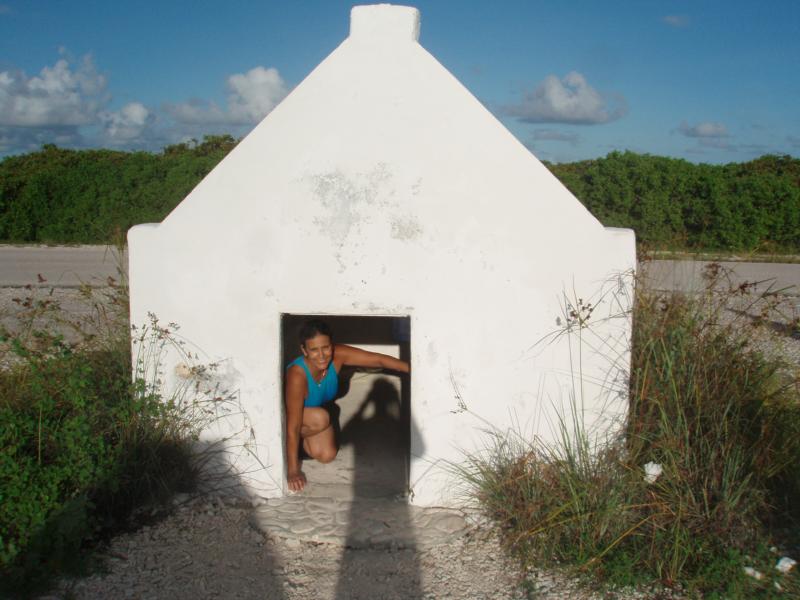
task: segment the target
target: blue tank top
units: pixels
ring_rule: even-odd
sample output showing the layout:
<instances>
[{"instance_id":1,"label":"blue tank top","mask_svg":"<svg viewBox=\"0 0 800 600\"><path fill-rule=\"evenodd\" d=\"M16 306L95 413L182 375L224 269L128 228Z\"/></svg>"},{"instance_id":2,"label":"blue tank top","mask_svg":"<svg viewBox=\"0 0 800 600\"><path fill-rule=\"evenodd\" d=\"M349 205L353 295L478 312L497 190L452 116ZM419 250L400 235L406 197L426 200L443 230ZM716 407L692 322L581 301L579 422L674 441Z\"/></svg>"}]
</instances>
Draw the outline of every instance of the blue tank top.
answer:
<instances>
[{"instance_id":1,"label":"blue tank top","mask_svg":"<svg viewBox=\"0 0 800 600\"><path fill-rule=\"evenodd\" d=\"M304 406L309 407L318 407L333 400L336 396L338 392L338 377L332 360L323 379L318 383L313 379L302 355L288 364L287 369L294 365L300 365L304 370L306 374L308 391L304 402Z\"/></svg>"}]
</instances>

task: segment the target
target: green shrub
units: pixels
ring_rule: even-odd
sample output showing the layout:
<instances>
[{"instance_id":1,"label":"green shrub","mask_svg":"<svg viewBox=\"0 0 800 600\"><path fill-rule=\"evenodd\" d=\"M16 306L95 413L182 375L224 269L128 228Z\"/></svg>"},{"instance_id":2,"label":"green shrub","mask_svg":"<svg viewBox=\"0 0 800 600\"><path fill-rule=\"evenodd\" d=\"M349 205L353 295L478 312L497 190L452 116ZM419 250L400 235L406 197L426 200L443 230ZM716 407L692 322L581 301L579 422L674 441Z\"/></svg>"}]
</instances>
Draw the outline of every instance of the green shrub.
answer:
<instances>
[{"instance_id":1,"label":"green shrub","mask_svg":"<svg viewBox=\"0 0 800 600\"><path fill-rule=\"evenodd\" d=\"M195 472L189 457L194 428L185 415L133 377L124 290L118 287L109 298L96 299L96 293L87 287L84 294L92 309L84 319L71 319L45 294L30 293L19 302L23 310L17 314L15 330L4 334L4 368L0 373L0 567L4 588L21 593L37 582L46 585L47 576L79 566L80 550L87 543L123 525L138 507L166 500L174 490L191 487ZM69 344L64 340L65 333L74 339Z\"/></svg>"},{"instance_id":2,"label":"green shrub","mask_svg":"<svg viewBox=\"0 0 800 600\"><path fill-rule=\"evenodd\" d=\"M718 295L719 275L712 274L706 294L697 300L675 294L667 297L641 292L636 306L631 384L631 401L627 440L631 466L654 462L661 465L665 474L646 490L646 522L636 531L648 544L642 544L642 556L649 571L668 582L695 578L734 552L745 555L769 539L769 526L791 517L791 510L797 506L797 465L800 458L800 399L781 362L767 359L749 343L752 329L739 319L727 322L725 308L732 302L731 291Z\"/></svg>"},{"instance_id":3,"label":"green shrub","mask_svg":"<svg viewBox=\"0 0 800 600\"><path fill-rule=\"evenodd\" d=\"M604 225L634 228L639 242L662 249L742 251L768 253L796 253L800 247L800 160L789 156L766 155L750 162L721 165L696 164L680 159L638 154L631 152L611 152L606 157L572 163L548 165L551 170Z\"/></svg>"},{"instance_id":4,"label":"green shrub","mask_svg":"<svg viewBox=\"0 0 800 600\"><path fill-rule=\"evenodd\" d=\"M684 160L625 152L612 152L603 158L547 166L604 225L634 228L640 244L671 250L712 250L769 253L797 253L800 249L800 160L794 157L767 155L749 162L723 165L694 164ZM80 243L107 243L135 224L161 221L235 146L237 141L228 135L206 136L201 143L169 145L159 153L100 150L69 150L46 144L41 151L0 159L0 240L15 242Z\"/></svg>"},{"instance_id":5,"label":"green shrub","mask_svg":"<svg viewBox=\"0 0 800 600\"><path fill-rule=\"evenodd\" d=\"M634 308L629 417L623 436L594 453L580 424L562 423L562 444L552 446L495 433L486 453L471 457L462 472L481 508L496 523L509 549L526 565L569 567L611 585L654 582L727 597L770 596L779 584L786 592L800 593L797 572L782 576L773 569L778 557L765 550L796 530L800 452L800 404L796 376L787 365L766 358L749 343L753 328L727 310L733 301L747 304L741 315L758 312L758 304L771 302L772 294L751 295L749 286L733 290L725 287L719 270L712 271L707 290L694 297L638 289ZM662 474L650 484L644 478L647 463L660 465ZM744 567L756 567L766 576L760 582L744 574Z\"/></svg>"},{"instance_id":6,"label":"green shrub","mask_svg":"<svg viewBox=\"0 0 800 600\"><path fill-rule=\"evenodd\" d=\"M71 150L45 144L41 151L0 159L0 240L16 242L77 243L108 243L135 224L161 221L237 143L230 135L205 136L201 143L169 145L160 153L115 151L111 150Z\"/></svg>"}]
</instances>

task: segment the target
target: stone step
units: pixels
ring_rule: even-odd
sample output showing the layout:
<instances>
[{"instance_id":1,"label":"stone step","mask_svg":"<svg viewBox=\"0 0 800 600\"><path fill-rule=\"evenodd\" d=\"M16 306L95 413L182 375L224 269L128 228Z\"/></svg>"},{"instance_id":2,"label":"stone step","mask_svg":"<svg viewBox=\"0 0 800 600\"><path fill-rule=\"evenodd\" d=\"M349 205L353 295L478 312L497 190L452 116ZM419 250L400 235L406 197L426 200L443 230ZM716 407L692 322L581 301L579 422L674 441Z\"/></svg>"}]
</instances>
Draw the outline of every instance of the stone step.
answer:
<instances>
[{"instance_id":1,"label":"stone step","mask_svg":"<svg viewBox=\"0 0 800 600\"><path fill-rule=\"evenodd\" d=\"M470 526L466 515L463 511L447 508L426 508L409 505L407 501L384 498L358 498L346 499L323 496L314 496L303 493L282 498L270 499L254 510L251 517L253 526L266 533L280 538L328 543L351 548L406 548L425 549L450 542L467 531Z\"/></svg>"}]
</instances>

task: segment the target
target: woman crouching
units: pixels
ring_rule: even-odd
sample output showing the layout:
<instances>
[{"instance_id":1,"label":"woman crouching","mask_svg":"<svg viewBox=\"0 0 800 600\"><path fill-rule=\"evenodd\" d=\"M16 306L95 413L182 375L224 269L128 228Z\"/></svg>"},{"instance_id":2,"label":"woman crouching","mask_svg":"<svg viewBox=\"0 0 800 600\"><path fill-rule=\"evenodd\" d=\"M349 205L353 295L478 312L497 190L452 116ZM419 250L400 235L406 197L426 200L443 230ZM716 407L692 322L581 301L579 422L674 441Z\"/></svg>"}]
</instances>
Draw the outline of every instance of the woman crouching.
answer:
<instances>
[{"instance_id":1,"label":"woman crouching","mask_svg":"<svg viewBox=\"0 0 800 600\"><path fill-rule=\"evenodd\" d=\"M330 328L324 321L313 319L304 323L299 333L301 355L289 364L286 375L285 398L286 406L287 480L290 491L300 491L305 487L306 478L300 468L299 448L300 444L307 455L323 463L331 462L336 457L338 450L329 410L326 405L335 399L338 393L339 375L343 366L381 368L406 373L410 370L407 362L382 354L363 350L343 344L334 344Z\"/></svg>"}]
</instances>

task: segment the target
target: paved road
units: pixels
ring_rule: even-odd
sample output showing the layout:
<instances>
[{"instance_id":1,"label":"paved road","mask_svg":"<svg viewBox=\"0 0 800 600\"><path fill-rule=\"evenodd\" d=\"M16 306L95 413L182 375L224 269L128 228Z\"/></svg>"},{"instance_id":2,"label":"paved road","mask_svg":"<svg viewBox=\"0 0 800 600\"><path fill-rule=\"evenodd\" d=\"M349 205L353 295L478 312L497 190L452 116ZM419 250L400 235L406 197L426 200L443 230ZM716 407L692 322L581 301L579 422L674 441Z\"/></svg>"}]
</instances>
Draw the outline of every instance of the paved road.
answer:
<instances>
[{"instance_id":1,"label":"paved road","mask_svg":"<svg viewBox=\"0 0 800 600\"><path fill-rule=\"evenodd\" d=\"M106 246L49 247L43 246L0 246L0 287L22 286L28 284L39 284L39 274L47 281L42 285L53 285L61 287L75 287L85 283L93 285L104 285L108 276L118 278L118 268L121 263L116 249ZM642 266L645 272L659 289L680 289L689 290L702 288L702 270L709 262L699 261L680 261L658 260ZM729 262L723 262L724 266L732 268L735 272L733 278L735 282L775 279L775 289L788 288L787 293L800 296L800 264Z\"/></svg>"},{"instance_id":2,"label":"paved road","mask_svg":"<svg viewBox=\"0 0 800 600\"><path fill-rule=\"evenodd\" d=\"M108 246L9 246L0 245L0 287L12 287L28 285L51 285L59 287L77 287L86 283L96 286L105 284L109 276L119 280L119 267L121 263L117 250ZM127 271L127 260L125 256L124 265Z\"/></svg>"},{"instance_id":3,"label":"paved road","mask_svg":"<svg viewBox=\"0 0 800 600\"><path fill-rule=\"evenodd\" d=\"M786 295L800 296L800 264L733 262L720 262L719 264L732 271L730 276L732 284L737 285L743 282L765 282L759 289L763 291L769 286L774 290L782 290ZM704 288L703 273L709 261L686 261L656 260L642 265L641 270L646 278L650 280L657 290L679 289L687 291L698 290Z\"/></svg>"}]
</instances>

